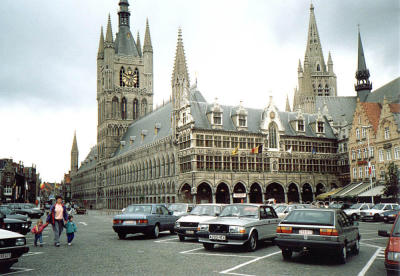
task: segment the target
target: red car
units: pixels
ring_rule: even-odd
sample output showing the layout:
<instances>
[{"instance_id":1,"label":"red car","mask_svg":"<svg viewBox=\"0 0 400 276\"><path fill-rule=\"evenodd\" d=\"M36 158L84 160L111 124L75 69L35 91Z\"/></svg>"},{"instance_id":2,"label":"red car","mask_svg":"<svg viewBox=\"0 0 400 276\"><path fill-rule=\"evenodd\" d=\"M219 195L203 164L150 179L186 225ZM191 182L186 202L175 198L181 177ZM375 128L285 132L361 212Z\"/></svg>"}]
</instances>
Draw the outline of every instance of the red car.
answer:
<instances>
[{"instance_id":1,"label":"red car","mask_svg":"<svg viewBox=\"0 0 400 276\"><path fill-rule=\"evenodd\" d=\"M384 230L378 230L378 236L389 237L389 241L385 250L385 264L387 275L400 275L400 221L398 214L390 233Z\"/></svg>"}]
</instances>

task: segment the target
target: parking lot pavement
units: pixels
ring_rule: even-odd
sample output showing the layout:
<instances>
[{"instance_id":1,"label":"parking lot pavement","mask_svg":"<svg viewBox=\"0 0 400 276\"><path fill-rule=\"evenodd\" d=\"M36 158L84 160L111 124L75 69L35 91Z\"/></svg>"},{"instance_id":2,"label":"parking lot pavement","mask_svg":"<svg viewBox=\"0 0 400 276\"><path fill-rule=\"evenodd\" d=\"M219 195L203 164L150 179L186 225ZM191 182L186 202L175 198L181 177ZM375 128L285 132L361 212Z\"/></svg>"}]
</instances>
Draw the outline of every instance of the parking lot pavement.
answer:
<instances>
[{"instance_id":1,"label":"parking lot pavement","mask_svg":"<svg viewBox=\"0 0 400 276\"><path fill-rule=\"evenodd\" d=\"M33 247L33 235L28 233L27 238L30 248L30 252L24 255L7 275L107 275L111 274L122 275L246 275L324 275L329 271L329 275L365 275L369 276L385 274L383 254L387 239L377 236L378 229L390 230L392 224L360 222L359 228L362 237L361 242L360 253L356 256L350 255L346 264L342 265L329 255L294 254L290 261L283 261L279 248L270 242L261 243L260 247L254 252L247 252L240 248L228 246L217 246L211 251L206 251L201 244L194 239L188 239L184 242L180 242L177 236L165 232L161 233L160 238L155 240L139 234L130 236L125 240L119 240L117 236L112 229L112 215L102 214L93 212L89 215L75 215L75 221L78 226L78 232L72 246L67 246L63 236L61 247L57 248L52 244L53 235L51 227L45 228L44 239L46 243L43 247Z\"/></svg>"}]
</instances>

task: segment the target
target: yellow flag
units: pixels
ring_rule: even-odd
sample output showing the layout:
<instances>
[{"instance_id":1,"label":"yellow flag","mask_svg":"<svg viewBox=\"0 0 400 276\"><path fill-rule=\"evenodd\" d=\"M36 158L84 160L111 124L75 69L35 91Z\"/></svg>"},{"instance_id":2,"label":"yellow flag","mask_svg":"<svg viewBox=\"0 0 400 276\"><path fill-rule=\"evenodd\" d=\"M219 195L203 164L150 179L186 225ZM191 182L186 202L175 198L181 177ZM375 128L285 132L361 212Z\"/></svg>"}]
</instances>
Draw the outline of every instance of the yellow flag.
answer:
<instances>
[{"instance_id":1,"label":"yellow flag","mask_svg":"<svg viewBox=\"0 0 400 276\"><path fill-rule=\"evenodd\" d=\"M231 153L231 155L237 155L238 153L238 145Z\"/></svg>"}]
</instances>

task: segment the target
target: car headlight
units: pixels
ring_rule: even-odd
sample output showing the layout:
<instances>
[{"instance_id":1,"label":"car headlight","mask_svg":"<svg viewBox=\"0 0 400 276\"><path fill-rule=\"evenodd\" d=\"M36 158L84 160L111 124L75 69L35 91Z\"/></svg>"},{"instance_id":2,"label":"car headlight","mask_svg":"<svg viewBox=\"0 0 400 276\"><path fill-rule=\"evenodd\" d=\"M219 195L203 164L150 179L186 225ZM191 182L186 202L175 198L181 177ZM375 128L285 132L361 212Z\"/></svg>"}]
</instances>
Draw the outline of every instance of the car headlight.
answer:
<instances>
[{"instance_id":1,"label":"car headlight","mask_svg":"<svg viewBox=\"0 0 400 276\"><path fill-rule=\"evenodd\" d=\"M242 234L246 232L245 227L237 226L229 226L229 233L240 233Z\"/></svg>"},{"instance_id":2,"label":"car headlight","mask_svg":"<svg viewBox=\"0 0 400 276\"><path fill-rule=\"evenodd\" d=\"M198 227L197 231L198 230L199 231L209 231L209 225L207 224L199 224Z\"/></svg>"},{"instance_id":3,"label":"car headlight","mask_svg":"<svg viewBox=\"0 0 400 276\"><path fill-rule=\"evenodd\" d=\"M9 229L11 228L11 225L10 224L6 224L6 228Z\"/></svg>"},{"instance_id":4,"label":"car headlight","mask_svg":"<svg viewBox=\"0 0 400 276\"><path fill-rule=\"evenodd\" d=\"M388 252L387 257L387 258L389 261L393 261L400 262L400 252Z\"/></svg>"},{"instance_id":5,"label":"car headlight","mask_svg":"<svg viewBox=\"0 0 400 276\"><path fill-rule=\"evenodd\" d=\"M177 222L175 222L175 227L179 228L180 226L180 222L175 221Z\"/></svg>"},{"instance_id":6,"label":"car headlight","mask_svg":"<svg viewBox=\"0 0 400 276\"><path fill-rule=\"evenodd\" d=\"M25 238L19 238L17 239L16 240L15 245L17 246L21 246L25 245L26 241L25 243Z\"/></svg>"}]
</instances>

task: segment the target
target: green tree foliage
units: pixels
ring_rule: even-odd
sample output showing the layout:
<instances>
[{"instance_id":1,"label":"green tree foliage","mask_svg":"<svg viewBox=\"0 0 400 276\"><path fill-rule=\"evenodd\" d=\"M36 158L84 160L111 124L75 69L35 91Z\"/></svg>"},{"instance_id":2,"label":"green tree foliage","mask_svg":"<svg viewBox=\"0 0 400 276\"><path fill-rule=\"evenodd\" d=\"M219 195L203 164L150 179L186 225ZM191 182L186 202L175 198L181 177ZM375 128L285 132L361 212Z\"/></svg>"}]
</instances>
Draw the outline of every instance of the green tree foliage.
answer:
<instances>
[{"instance_id":1,"label":"green tree foliage","mask_svg":"<svg viewBox=\"0 0 400 276\"><path fill-rule=\"evenodd\" d=\"M387 171L385 175L385 187L384 194L389 197L395 198L397 203L397 201L399 197L399 169L397 165L392 162L387 168Z\"/></svg>"}]
</instances>

